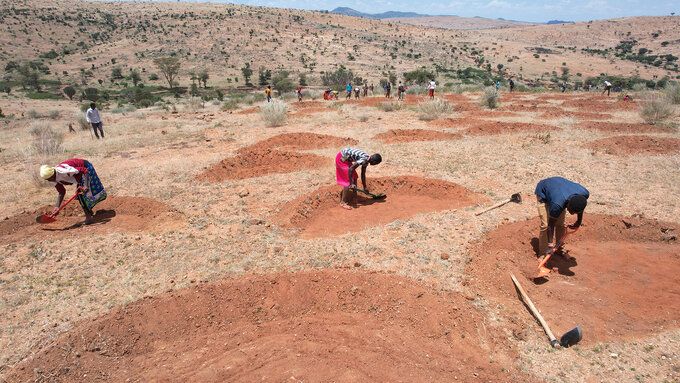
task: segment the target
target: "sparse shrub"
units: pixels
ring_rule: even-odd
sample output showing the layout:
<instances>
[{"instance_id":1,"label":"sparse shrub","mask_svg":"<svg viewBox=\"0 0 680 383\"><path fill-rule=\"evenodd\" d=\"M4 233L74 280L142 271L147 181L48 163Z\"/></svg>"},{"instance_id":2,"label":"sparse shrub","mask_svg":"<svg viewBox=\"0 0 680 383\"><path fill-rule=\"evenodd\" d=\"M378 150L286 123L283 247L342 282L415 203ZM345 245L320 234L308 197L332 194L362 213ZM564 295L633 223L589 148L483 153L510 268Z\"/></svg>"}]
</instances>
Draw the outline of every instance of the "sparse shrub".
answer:
<instances>
[{"instance_id":1,"label":"sparse shrub","mask_svg":"<svg viewBox=\"0 0 680 383\"><path fill-rule=\"evenodd\" d=\"M186 102L186 109L193 112L196 112L201 109L204 108L204 101L199 97L190 97Z\"/></svg>"},{"instance_id":2,"label":"sparse shrub","mask_svg":"<svg viewBox=\"0 0 680 383\"><path fill-rule=\"evenodd\" d=\"M68 100L72 100L73 97L76 93L76 89L71 86L66 86L63 90L64 94L70 99Z\"/></svg>"},{"instance_id":3,"label":"sparse shrub","mask_svg":"<svg viewBox=\"0 0 680 383\"><path fill-rule=\"evenodd\" d=\"M55 132L50 125L44 122L35 122L31 124L30 131L32 138L31 150L38 155L46 156L62 153L64 150L62 146L63 140L63 134Z\"/></svg>"},{"instance_id":4,"label":"sparse shrub","mask_svg":"<svg viewBox=\"0 0 680 383\"><path fill-rule=\"evenodd\" d=\"M498 107L499 103L498 97L498 93L494 87L486 87L482 95L481 101L481 105L490 109L494 109Z\"/></svg>"},{"instance_id":5,"label":"sparse shrub","mask_svg":"<svg viewBox=\"0 0 680 383\"><path fill-rule=\"evenodd\" d=\"M671 102L666 95L661 95L657 93L649 94L640 102L640 114L644 121L650 124L655 124L664 121L673 115L673 108Z\"/></svg>"},{"instance_id":6,"label":"sparse shrub","mask_svg":"<svg viewBox=\"0 0 680 383\"><path fill-rule=\"evenodd\" d=\"M50 119L58 119L60 116L60 112L57 110L51 110L47 113L46 117Z\"/></svg>"},{"instance_id":7,"label":"sparse shrub","mask_svg":"<svg viewBox=\"0 0 680 383\"><path fill-rule=\"evenodd\" d=\"M274 75L271 79L272 85L274 89L278 91L280 95L290 92L295 88L293 81L289 77L289 71L281 70Z\"/></svg>"},{"instance_id":8,"label":"sparse shrub","mask_svg":"<svg viewBox=\"0 0 680 383\"><path fill-rule=\"evenodd\" d=\"M85 116L83 112L76 110L74 113L74 117L78 126L79 126L81 130L88 130L92 127L91 126L87 121Z\"/></svg>"},{"instance_id":9,"label":"sparse shrub","mask_svg":"<svg viewBox=\"0 0 680 383\"><path fill-rule=\"evenodd\" d=\"M369 118L367 115L360 115L359 117L359 121L362 122L367 122Z\"/></svg>"},{"instance_id":10,"label":"sparse shrub","mask_svg":"<svg viewBox=\"0 0 680 383\"><path fill-rule=\"evenodd\" d=\"M157 81L159 78L157 74L153 73L151 73L150 75L149 73L148 79L151 81Z\"/></svg>"},{"instance_id":11,"label":"sparse shrub","mask_svg":"<svg viewBox=\"0 0 680 383\"><path fill-rule=\"evenodd\" d=\"M260 109L260 114L265 123L265 125L271 127L280 126L286 123L287 115L287 110L288 108L286 103L280 100L274 100L271 102L265 103Z\"/></svg>"},{"instance_id":12,"label":"sparse shrub","mask_svg":"<svg viewBox=\"0 0 680 383\"><path fill-rule=\"evenodd\" d=\"M418 104L417 110L418 112L418 117L420 120L429 121L439 118L441 115L451 113L453 109L451 104L441 99L435 99L424 101Z\"/></svg>"},{"instance_id":13,"label":"sparse shrub","mask_svg":"<svg viewBox=\"0 0 680 383\"><path fill-rule=\"evenodd\" d=\"M228 100L224 101L221 108L223 111L227 111L237 109L239 106L239 104L237 100L233 99L226 99Z\"/></svg>"},{"instance_id":14,"label":"sparse shrub","mask_svg":"<svg viewBox=\"0 0 680 383\"><path fill-rule=\"evenodd\" d=\"M647 89L647 87L645 83L637 83L632 85L632 91L636 92L640 92L648 90Z\"/></svg>"},{"instance_id":15,"label":"sparse shrub","mask_svg":"<svg viewBox=\"0 0 680 383\"><path fill-rule=\"evenodd\" d=\"M378 109L379 109L386 112L390 112L394 111L399 110L403 107L401 103L392 101L387 101L389 102L383 102L379 104L378 105Z\"/></svg>"},{"instance_id":16,"label":"sparse shrub","mask_svg":"<svg viewBox=\"0 0 680 383\"><path fill-rule=\"evenodd\" d=\"M416 94L425 94L426 92L426 88L420 85L411 85L413 86L408 86L406 90L406 94L411 94L409 95Z\"/></svg>"},{"instance_id":17,"label":"sparse shrub","mask_svg":"<svg viewBox=\"0 0 680 383\"><path fill-rule=\"evenodd\" d=\"M664 92L671 104L676 105L680 104L680 84L674 84L668 85Z\"/></svg>"},{"instance_id":18,"label":"sparse shrub","mask_svg":"<svg viewBox=\"0 0 680 383\"><path fill-rule=\"evenodd\" d=\"M36 119L41 117L39 113L34 109L30 109L25 113L26 117L27 117L31 119Z\"/></svg>"}]
</instances>

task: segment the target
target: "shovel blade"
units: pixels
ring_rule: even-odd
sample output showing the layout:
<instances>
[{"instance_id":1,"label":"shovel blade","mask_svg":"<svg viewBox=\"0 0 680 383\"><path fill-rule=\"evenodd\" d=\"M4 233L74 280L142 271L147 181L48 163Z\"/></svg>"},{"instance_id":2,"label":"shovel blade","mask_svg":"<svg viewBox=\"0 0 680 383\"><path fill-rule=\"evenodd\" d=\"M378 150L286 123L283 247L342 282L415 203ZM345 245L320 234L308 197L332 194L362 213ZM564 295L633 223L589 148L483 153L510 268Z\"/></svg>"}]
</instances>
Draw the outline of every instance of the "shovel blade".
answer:
<instances>
[{"instance_id":1,"label":"shovel blade","mask_svg":"<svg viewBox=\"0 0 680 383\"><path fill-rule=\"evenodd\" d=\"M372 195L372 199L377 200L383 200L387 198L387 195L380 193L382 194Z\"/></svg>"},{"instance_id":2,"label":"shovel blade","mask_svg":"<svg viewBox=\"0 0 680 383\"><path fill-rule=\"evenodd\" d=\"M56 220L56 218L50 215L46 214L42 214L36 218L36 222L41 224L45 224L55 222Z\"/></svg>"},{"instance_id":3,"label":"shovel blade","mask_svg":"<svg viewBox=\"0 0 680 383\"><path fill-rule=\"evenodd\" d=\"M560 339L560 345L563 347L569 347L574 345L578 343L582 338L582 331L580 326L576 326L576 327L562 335Z\"/></svg>"}]
</instances>

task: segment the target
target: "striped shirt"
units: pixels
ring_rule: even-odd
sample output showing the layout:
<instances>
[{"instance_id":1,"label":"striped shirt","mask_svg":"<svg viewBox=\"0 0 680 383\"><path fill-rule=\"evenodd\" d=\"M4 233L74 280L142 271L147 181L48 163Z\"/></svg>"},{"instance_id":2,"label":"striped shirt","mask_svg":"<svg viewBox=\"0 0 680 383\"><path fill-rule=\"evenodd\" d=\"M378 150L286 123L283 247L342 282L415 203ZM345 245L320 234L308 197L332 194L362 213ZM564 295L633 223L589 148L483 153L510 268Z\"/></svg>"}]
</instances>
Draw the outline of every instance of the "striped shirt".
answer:
<instances>
[{"instance_id":1,"label":"striped shirt","mask_svg":"<svg viewBox=\"0 0 680 383\"><path fill-rule=\"evenodd\" d=\"M341 150L342 162L346 162L350 161L360 165L366 164L370 157L367 153L359 149L347 147Z\"/></svg>"}]
</instances>

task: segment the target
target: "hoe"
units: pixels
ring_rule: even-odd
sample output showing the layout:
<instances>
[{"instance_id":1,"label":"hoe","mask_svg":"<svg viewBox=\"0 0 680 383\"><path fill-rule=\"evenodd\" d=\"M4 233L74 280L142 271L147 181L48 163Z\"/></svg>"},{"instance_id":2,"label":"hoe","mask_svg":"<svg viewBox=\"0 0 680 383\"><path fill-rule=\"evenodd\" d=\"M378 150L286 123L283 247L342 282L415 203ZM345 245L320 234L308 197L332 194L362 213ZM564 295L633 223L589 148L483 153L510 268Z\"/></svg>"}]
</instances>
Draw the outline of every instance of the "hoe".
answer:
<instances>
[{"instance_id":1,"label":"hoe","mask_svg":"<svg viewBox=\"0 0 680 383\"><path fill-rule=\"evenodd\" d=\"M496 204L482 211L475 213L476 217L487 212L491 210L495 209L504 205L511 202L517 203L521 203L522 201L521 194L519 193L514 193L510 198L506 200Z\"/></svg>"}]
</instances>

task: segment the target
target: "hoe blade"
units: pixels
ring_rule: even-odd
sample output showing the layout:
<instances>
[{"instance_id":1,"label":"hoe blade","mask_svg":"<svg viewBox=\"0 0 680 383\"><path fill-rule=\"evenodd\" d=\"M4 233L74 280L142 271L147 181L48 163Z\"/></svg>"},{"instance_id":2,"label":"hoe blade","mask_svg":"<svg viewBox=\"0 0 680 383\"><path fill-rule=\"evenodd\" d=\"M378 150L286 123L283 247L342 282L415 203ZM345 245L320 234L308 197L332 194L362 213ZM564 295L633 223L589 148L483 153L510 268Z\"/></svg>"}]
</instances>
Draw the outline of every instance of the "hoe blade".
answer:
<instances>
[{"instance_id":1,"label":"hoe blade","mask_svg":"<svg viewBox=\"0 0 680 383\"><path fill-rule=\"evenodd\" d=\"M578 343L582 338L582 331L580 326L576 326L576 327L562 335L560 339L560 345L563 347L569 347Z\"/></svg>"},{"instance_id":2,"label":"hoe blade","mask_svg":"<svg viewBox=\"0 0 680 383\"><path fill-rule=\"evenodd\" d=\"M36 218L36 222L41 224L45 224L55 222L56 220L56 218L50 215L46 214L42 214Z\"/></svg>"}]
</instances>

